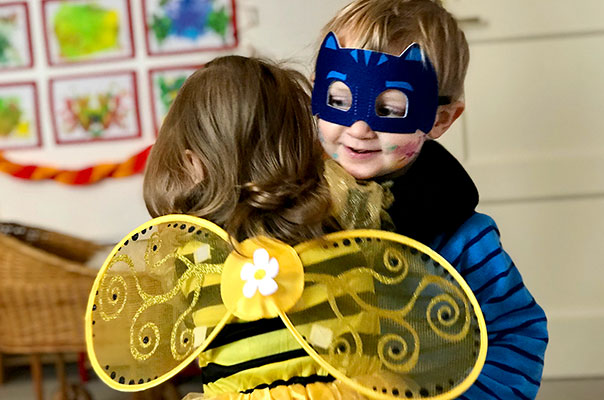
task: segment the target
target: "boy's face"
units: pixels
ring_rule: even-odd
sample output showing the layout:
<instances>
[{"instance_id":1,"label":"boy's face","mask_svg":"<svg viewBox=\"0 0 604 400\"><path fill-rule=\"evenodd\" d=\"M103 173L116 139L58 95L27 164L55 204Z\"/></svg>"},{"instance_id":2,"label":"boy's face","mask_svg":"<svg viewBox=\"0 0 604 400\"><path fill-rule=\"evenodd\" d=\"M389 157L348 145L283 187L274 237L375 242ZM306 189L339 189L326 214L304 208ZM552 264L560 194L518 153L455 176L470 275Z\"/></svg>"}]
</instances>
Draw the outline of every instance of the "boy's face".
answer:
<instances>
[{"instance_id":1,"label":"boy's face","mask_svg":"<svg viewBox=\"0 0 604 400\"><path fill-rule=\"evenodd\" d=\"M427 136L419 130L413 134L396 134L384 132L374 132L365 121L357 121L349 127L332 123L324 120L319 119L318 123L320 139L325 151L342 166L345 170L358 179L367 179L385 175L403 168L410 164L418 155Z\"/></svg>"},{"instance_id":2,"label":"boy's face","mask_svg":"<svg viewBox=\"0 0 604 400\"><path fill-rule=\"evenodd\" d=\"M313 113L317 115L320 139L326 152L357 179L368 179L388 174L403 169L416 158L434 124L438 100L438 85L436 75L431 64L426 67L419 45L412 45L398 55L351 48L346 48L346 37L341 47L334 34L330 33L326 38L318 55L313 93Z\"/></svg>"},{"instance_id":3,"label":"boy's face","mask_svg":"<svg viewBox=\"0 0 604 400\"><path fill-rule=\"evenodd\" d=\"M368 179L388 174L406 167L417 157L426 139L426 134L419 129L412 133L403 134L384 132L375 132L365 121L357 121L350 126L339 125L319 118L318 124L320 140L326 153L357 179ZM379 115L390 118L403 118L407 112L407 97L400 90L390 90L383 93L378 99L376 110ZM341 82L335 82L329 87L328 105L345 111L351 107L352 103L351 93L347 86Z\"/></svg>"}]
</instances>

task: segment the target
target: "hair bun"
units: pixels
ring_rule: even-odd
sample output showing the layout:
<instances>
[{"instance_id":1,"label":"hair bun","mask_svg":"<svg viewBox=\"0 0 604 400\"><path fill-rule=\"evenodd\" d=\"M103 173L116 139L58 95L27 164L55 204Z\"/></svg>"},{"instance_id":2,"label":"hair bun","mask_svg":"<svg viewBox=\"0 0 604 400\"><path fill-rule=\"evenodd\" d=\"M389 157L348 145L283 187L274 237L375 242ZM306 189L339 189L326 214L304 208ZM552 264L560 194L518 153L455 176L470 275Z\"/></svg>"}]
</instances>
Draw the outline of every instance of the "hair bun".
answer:
<instances>
[{"instance_id":1,"label":"hair bun","mask_svg":"<svg viewBox=\"0 0 604 400\"><path fill-rule=\"evenodd\" d=\"M251 182L243 185L241 189L241 196L240 200L249 206L258 210L269 211L278 210L290 207L294 205L295 201L302 193L315 186L315 182L286 182L259 184Z\"/></svg>"}]
</instances>

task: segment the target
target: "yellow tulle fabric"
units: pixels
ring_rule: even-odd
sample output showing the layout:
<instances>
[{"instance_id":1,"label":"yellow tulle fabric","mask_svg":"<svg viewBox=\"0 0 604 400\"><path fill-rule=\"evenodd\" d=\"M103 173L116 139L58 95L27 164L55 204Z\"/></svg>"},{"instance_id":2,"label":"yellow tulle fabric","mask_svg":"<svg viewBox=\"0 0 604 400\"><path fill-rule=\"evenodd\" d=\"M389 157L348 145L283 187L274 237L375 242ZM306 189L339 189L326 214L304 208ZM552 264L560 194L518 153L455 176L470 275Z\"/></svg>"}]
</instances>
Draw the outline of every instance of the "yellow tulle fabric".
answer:
<instances>
[{"instance_id":1,"label":"yellow tulle fabric","mask_svg":"<svg viewBox=\"0 0 604 400\"><path fill-rule=\"evenodd\" d=\"M371 181L358 181L347 172L336 162L328 159L325 164L325 170L324 175L329 187L333 209L332 213L342 229L380 229L393 231L395 227L389 215L386 211L391 205L394 199L387 183L382 185Z\"/></svg>"},{"instance_id":2,"label":"yellow tulle fabric","mask_svg":"<svg viewBox=\"0 0 604 400\"><path fill-rule=\"evenodd\" d=\"M199 393L190 393L182 400L302 400L306 399L311 400L366 400L367 398L342 383L335 381L336 382L325 383L319 382L306 385L297 384L272 388L257 389L250 393L239 393L235 392L222 394L218 396L205 396Z\"/></svg>"},{"instance_id":3,"label":"yellow tulle fabric","mask_svg":"<svg viewBox=\"0 0 604 400\"><path fill-rule=\"evenodd\" d=\"M115 389L126 391L145 390L168 380L196 358L205 369L204 399L395 399L399 397L429 398L439 400L456 398L476 379L485 360L487 339L485 324L476 299L457 271L442 257L420 243L390 232L366 230L338 232L291 247L267 238L256 237L235 246L222 229L208 221L188 216L158 217L133 231L117 245L101 270L92 289L86 319L86 337L92 365L102 380ZM266 389L262 386L288 382L305 382L329 374L337 380L333 383L289 384ZM262 318L278 317L285 326L263 325ZM378 217L377 213L369 213L369 221Z\"/></svg>"}]
</instances>

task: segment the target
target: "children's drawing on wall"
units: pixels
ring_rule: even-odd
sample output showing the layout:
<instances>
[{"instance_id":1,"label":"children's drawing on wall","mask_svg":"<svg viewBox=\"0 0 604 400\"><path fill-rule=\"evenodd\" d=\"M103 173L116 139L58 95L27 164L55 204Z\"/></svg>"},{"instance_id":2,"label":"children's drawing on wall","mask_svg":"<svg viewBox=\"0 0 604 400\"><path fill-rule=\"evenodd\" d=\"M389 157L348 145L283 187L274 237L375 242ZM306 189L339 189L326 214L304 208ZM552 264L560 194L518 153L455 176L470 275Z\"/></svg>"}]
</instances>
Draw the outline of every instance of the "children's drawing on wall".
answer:
<instances>
[{"instance_id":1,"label":"children's drawing on wall","mask_svg":"<svg viewBox=\"0 0 604 400\"><path fill-rule=\"evenodd\" d=\"M35 83L31 82L19 83L4 84L0 85L0 150L37 147L41 145L39 122L37 91Z\"/></svg>"},{"instance_id":2,"label":"children's drawing on wall","mask_svg":"<svg viewBox=\"0 0 604 400\"><path fill-rule=\"evenodd\" d=\"M58 144L90 142L90 141L128 139L141 136L140 122L138 112L136 78L134 72L119 73L90 76L72 77L55 79L50 81L51 111L54 121L55 138Z\"/></svg>"},{"instance_id":3,"label":"children's drawing on wall","mask_svg":"<svg viewBox=\"0 0 604 400\"><path fill-rule=\"evenodd\" d=\"M156 132L158 132L163 120L179 90L189 76L199 68L199 66L189 66L187 67L171 67L159 69L153 69L149 71L149 77L151 85L153 118Z\"/></svg>"},{"instance_id":4,"label":"children's drawing on wall","mask_svg":"<svg viewBox=\"0 0 604 400\"><path fill-rule=\"evenodd\" d=\"M98 0L94 1L70 0L46 0L43 4L44 22L46 35L48 63L52 65L59 64L120 59L134 57L132 34L130 5L127 0Z\"/></svg>"},{"instance_id":5,"label":"children's drawing on wall","mask_svg":"<svg viewBox=\"0 0 604 400\"><path fill-rule=\"evenodd\" d=\"M200 51L204 50L234 48L237 44L237 35L235 11L235 0L143 0L143 4L147 36L148 54L153 55Z\"/></svg>"},{"instance_id":6,"label":"children's drawing on wall","mask_svg":"<svg viewBox=\"0 0 604 400\"><path fill-rule=\"evenodd\" d=\"M12 69L29 68L33 66L33 60L31 44L31 37L29 23L29 13L27 3L23 2L0 4L0 70Z\"/></svg>"}]
</instances>

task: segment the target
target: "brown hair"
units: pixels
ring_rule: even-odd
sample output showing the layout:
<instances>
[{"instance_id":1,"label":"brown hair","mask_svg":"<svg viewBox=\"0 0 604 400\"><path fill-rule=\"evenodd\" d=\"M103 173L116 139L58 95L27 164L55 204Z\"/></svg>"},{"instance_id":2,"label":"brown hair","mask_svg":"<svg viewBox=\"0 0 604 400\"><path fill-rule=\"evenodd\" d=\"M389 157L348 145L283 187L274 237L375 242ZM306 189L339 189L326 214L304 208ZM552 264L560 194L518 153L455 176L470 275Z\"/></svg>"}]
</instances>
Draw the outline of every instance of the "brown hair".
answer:
<instances>
[{"instance_id":1,"label":"brown hair","mask_svg":"<svg viewBox=\"0 0 604 400\"><path fill-rule=\"evenodd\" d=\"M320 235L330 210L329 192L323 174L322 148L317 139L315 125L310 108L309 83L301 74L262 60L237 56L227 56L214 60L188 78L176 97L165 119L148 161L144 181L144 197L149 212L153 217L173 213L183 213L205 218L222 226L238 241L261 233L291 243ZM197 156L203 167L203 179L196 179L185 153L187 149Z\"/></svg>"},{"instance_id":2,"label":"brown hair","mask_svg":"<svg viewBox=\"0 0 604 400\"><path fill-rule=\"evenodd\" d=\"M452 15L443 8L440 0L357 0L342 8L337 15L322 28L322 39L332 30L347 47L362 48L375 51L394 53L400 53L415 41L424 49L435 67L439 81L439 96L449 96L452 101L460 99L464 92L464 83L469 61L469 49L465 36Z\"/></svg>"}]
</instances>

